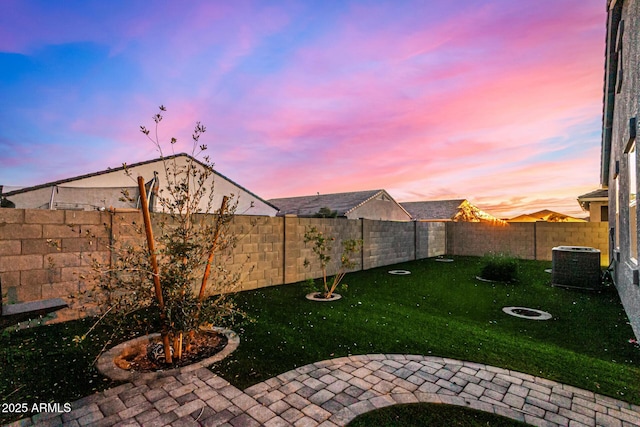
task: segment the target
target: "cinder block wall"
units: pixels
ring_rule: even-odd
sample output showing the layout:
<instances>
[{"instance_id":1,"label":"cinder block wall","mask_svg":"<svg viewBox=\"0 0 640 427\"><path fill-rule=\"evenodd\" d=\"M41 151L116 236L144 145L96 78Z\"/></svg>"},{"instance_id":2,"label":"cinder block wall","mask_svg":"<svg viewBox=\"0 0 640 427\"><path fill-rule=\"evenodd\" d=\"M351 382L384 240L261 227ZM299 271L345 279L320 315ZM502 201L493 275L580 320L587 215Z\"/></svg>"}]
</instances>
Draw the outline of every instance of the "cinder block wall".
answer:
<instances>
[{"instance_id":1,"label":"cinder block wall","mask_svg":"<svg viewBox=\"0 0 640 427\"><path fill-rule=\"evenodd\" d=\"M328 267L328 275L334 274L339 267L342 249L340 242L345 239L363 239L363 251L354 256L355 270L366 269L445 254L481 256L489 252L503 252L527 259L551 260L553 247L563 245L596 247L602 251L602 265L608 264L608 223L513 223L506 226L495 226L479 223L437 223L283 217L264 217L236 216L231 225L238 238L236 248L218 259L228 270L242 272L242 291L321 277L321 269L310 243L304 244L303 236L308 227L315 226L324 233L335 237L331 262ZM59 297L72 301L69 296L92 287L91 259L96 258L108 263L112 256L107 244L113 239L144 244L144 235L137 232L143 224L139 212L113 214L109 212L13 209L1 208L0 213L0 271L4 304ZM56 321L75 318L87 314L76 306L74 310L64 310L56 313ZM157 222L159 214L153 214L153 221Z\"/></svg>"},{"instance_id":2,"label":"cinder block wall","mask_svg":"<svg viewBox=\"0 0 640 427\"><path fill-rule=\"evenodd\" d=\"M447 253L446 223L442 222L426 222L424 223L418 223L418 232L420 237L419 242L419 252L420 258L429 257L433 257L445 254ZM426 240L426 248L421 246Z\"/></svg>"},{"instance_id":3,"label":"cinder block wall","mask_svg":"<svg viewBox=\"0 0 640 427\"><path fill-rule=\"evenodd\" d=\"M601 265L609 265L609 249L608 226L608 222L568 223L549 223L541 222L536 224L536 259L543 260L552 260L552 248L558 246L582 246L593 247L601 251Z\"/></svg>"},{"instance_id":4,"label":"cinder block wall","mask_svg":"<svg viewBox=\"0 0 640 427\"><path fill-rule=\"evenodd\" d=\"M313 242L304 243L304 235L307 229L314 226L326 236L333 236L336 240L331 244L332 248L331 259L327 267L327 275L334 275L340 267L340 259L342 251L341 241L348 239L361 239L361 233L362 227L361 220L310 218L285 217L285 255L286 259L285 266L286 270L283 283L293 283L311 278L317 278L322 276L320 263L313 251ZM356 264L352 271L362 269L362 253L357 253L352 259ZM310 264L305 268L305 260Z\"/></svg>"},{"instance_id":5,"label":"cinder block wall","mask_svg":"<svg viewBox=\"0 0 640 427\"><path fill-rule=\"evenodd\" d=\"M235 216L230 226L238 238L236 248L218 258L228 270L242 272L242 291L321 277L321 269L310 243L304 244L304 232L313 225L324 233L335 237L331 262L327 270L329 275L335 274L339 267L342 250L341 241L345 239L363 239L363 251L354 256L355 270L365 269L444 254L445 250L445 226L440 223L425 223L313 218ZM0 208L0 277L3 287L3 300L4 304L58 297L71 301L70 296L93 286L91 264L91 259L96 258L108 263L113 257L107 245L114 240L145 245L145 234L139 232L143 224L140 212L115 213L92 211L74 211ZM74 308L56 312L54 322L87 315L77 303ZM157 223L160 214L152 214L152 222ZM83 306L91 310L91 304Z\"/></svg>"},{"instance_id":6,"label":"cinder block wall","mask_svg":"<svg viewBox=\"0 0 640 427\"><path fill-rule=\"evenodd\" d=\"M69 298L68 296L88 289L90 284L88 279L92 257L104 260L110 255L107 249L109 238L105 224L110 224L111 215L99 212L0 209L0 277L2 281L3 299L4 304L59 297ZM78 317L70 310L65 310L58 313L58 319L63 320ZM88 235L95 236L87 239Z\"/></svg>"},{"instance_id":7,"label":"cinder block wall","mask_svg":"<svg viewBox=\"0 0 640 427\"><path fill-rule=\"evenodd\" d=\"M241 271L241 290L247 290L282 284L284 273L284 223L283 218L265 217L235 216L232 221L230 229L237 237L237 246L229 255L223 254L220 260L229 271Z\"/></svg>"},{"instance_id":8,"label":"cinder block wall","mask_svg":"<svg viewBox=\"0 0 640 427\"><path fill-rule=\"evenodd\" d=\"M447 252L452 255L481 256L490 252L501 252L525 259L534 259L535 254L534 241L534 223L514 223L506 225L493 225L485 223L455 222L450 222L446 224L447 244Z\"/></svg>"},{"instance_id":9,"label":"cinder block wall","mask_svg":"<svg viewBox=\"0 0 640 427\"><path fill-rule=\"evenodd\" d=\"M454 255L481 256L491 252L496 253L505 253L524 259L552 260L552 248L558 246L584 246L593 247L601 251L601 265L608 265L608 223L553 223L547 222L525 223L510 223L503 226L478 223L448 222L446 226L447 253Z\"/></svg>"},{"instance_id":10,"label":"cinder block wall","mask_svg":"<svg viewBox=\"0 0 640 427\"><path fill-rule=\"evenodd\" d=\"M383 221L363 220L363 234L364 246L363 251L364 269L374 268L379 266L393 264L409 260L417 259L416 254L416 222L393 222Z\"/></svg>"}]
</instances>

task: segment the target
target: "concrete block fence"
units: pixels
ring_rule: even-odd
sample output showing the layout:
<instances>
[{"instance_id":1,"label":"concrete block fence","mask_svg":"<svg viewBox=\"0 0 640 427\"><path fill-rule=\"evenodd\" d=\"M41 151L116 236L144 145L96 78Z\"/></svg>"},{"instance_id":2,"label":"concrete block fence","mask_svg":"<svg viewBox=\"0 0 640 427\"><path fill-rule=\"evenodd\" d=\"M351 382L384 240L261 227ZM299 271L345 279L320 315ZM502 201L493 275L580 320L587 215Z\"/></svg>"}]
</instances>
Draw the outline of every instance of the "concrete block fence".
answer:
<instances>
[{"instance_id":1,"label":"concrete block fence","mask_svg":"<svg viewBox=\"0 0 640 427\"><path fill-rule=\"evenodd\" d=\"M445 225L441 223L424 223L314 218L236 216L230 226L239 239L234 249L218 258L228 270L242 272L242 290L246 290L291 283L322 276L320 266L309 244L304 244L304 232L313 225L327 235L336 237L333 247L332 261L328 267L328 274L334 274L338 270L342 250L340 242L345 239L363 239L363 251L354 256L355 270L365 269L444 254L445 250ZM108 264L113 256L107 247L112 240L144 243L144 236L135 231L143 225L140 212L104 212L94 211L16 209L0 208L0 274L4 304L59 297L72 302L71 296L92 287L91 259L97 258ZM76 307L56 312L52 321L62 321L80 317L87 314ZM152 220L156 222L161 214L152 214Z\"/></svg>"},{"instance_id":2,"label":"concrete block fence","mask_svg":"<svg viewBox=\"0 0 640 427\"><path fill-rule=\"evenodd\" d=\"M456 255L481 256L490 252L502 252L526 259L551 260L552 248L559 245L590 246L602 250L602 265L608 264L608 223L517 223L501 226L479 223L405 222L312 218L235 216L231 226L238 239L236 248L217 259L231 271L242 272L242 290L293 283L322 276L320 266L312 251L312 244L304 244L304 232L313 225L327 235L336 237L328 274L334 274L339 267L342 239L363 239L363 250L354 257L357 271L445 254ZM113 240L144 243L144 236L136 232L142 225L140 212L102 212L94 211L16 209L0 208L0 274L4 304L58 297L71 301L70 296L92 287L90 261L95 257L107 263L113 258L107 246ZM63 310L55 314L54 322L80 317L86 314L77 308ZM153 214L154 222L162 214Z\"/></svg>"},{"instance_id":3,"label":"concrete block fence","mask_svg":"<svg viewBox=\"0 0 640 427\"><path fill-rule=\"evenodd\" d=\"M480 256L490 252L503 252L522 259L543 260L547 261L552 260L552 248L558 246L585 246L601 250L601 265L609 265L608 222L594 223L585 222L577 223L559 223L545 222L523 223L510 223L502 226L498 226L482 223L449 222L446 228L446 241L447 253L454 255Z\"/></svg>"}]
</instances>

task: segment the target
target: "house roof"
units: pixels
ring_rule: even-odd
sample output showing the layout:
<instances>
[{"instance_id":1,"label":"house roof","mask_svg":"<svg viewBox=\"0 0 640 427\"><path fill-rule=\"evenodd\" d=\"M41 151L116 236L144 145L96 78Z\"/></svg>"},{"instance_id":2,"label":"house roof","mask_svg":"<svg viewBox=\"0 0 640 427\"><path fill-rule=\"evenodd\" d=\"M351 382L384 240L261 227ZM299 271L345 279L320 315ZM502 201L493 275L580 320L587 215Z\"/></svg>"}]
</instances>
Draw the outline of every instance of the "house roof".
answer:
<instances>
[{"instance_id":1,"label":"house roof","mask_svg":"<svg viewBox=\"0 0 640 427\"><path fill-rule=\"evenodd\" d=\"M458 212L460 207L466 200L464 199L456 199L454 200L422 201L414 202L404 202L400 204L411 214L412 218L419 220L426 220L441 221L452 220Z\"/></svg>"},{"instance_id":2,"label":"house roof","mask_svg":"<svg viewBox=\"0 0 640 427\"><path fill-rule=\"evenodd\" d=\"M496 224L505 224L503 221L483 211L471 203L466 199L456 199L452 200L425 201L417 202L406 202L401 204L407 211L411 213L413 219L425 221L453 221L476 222L488 222Z\"/></svg>"},{"instance_id":3,"label":"house roof","mask_svg":"<svg viewBox=\"0 0 640 427\"><path fill-rule=\"evenodd\" d=\"M517 216L507 220L507 222L534 222L541 221L541 219L528 214L524 214Z\"/></svg>"},{"instance_id":4,"label":"house roof","mask_svg":"<svg viewBox=\"0 0 640 427\"><path fill-rule=\"evenodd\" d=\"M598 189L582 195L578 196L578 200L590 201L603 200L607 200L608 198L608 189Z\"/></svg>"},{"instance_id":5,"label":"house roof","mask_svg":"<svg viewBox=\"0 0 640 427\"><path fill-rule=\"evenodd\" d=\"M545 209L537 212L522 215L509 219L508 222L534 222L538 221L555 222L585 222L584 220L566 215L564 214Z\"/></svg>"},{"instance_id":6,"label":"house roof","mask_svg":"<svg viewBox=\"0 0 640 427\"><path fill-rule=\"evenodd\" d=\"M345 216L352 211L361 206L365 203L381 194L391 198L385 190L375 190L326 194L320 194L305 196L283 198L269 199L269 202L280 210L278 216L289 215L297 215L302 217L309 216L314 216L322 208L327 208L337 212L337 216Z\"/></svg>"},{"instance_id":7,"label":"house roof","mask_svg":"<svg viewBox=\"0 0 640 427\"><path fill-rule=\"evenodd\" d=\"M577 200L579 204L583 210L589 212L590 206L590 202L608 202L608 189L600 189L578 196Z\"/></svg>"},{"instance_id":8,"label":"house roof","mask_svg":"<svg viewBox=\"0 0 640 427\"><path fill-rule=\"evenodd\" d=\"M63 179L29 187L23 187L19 189L1 193L4 197L27 192L43 188L61 185L88 178L112 173L121 171L124 172L125 168L124 166L113 168L109 168L105 170ZM145 161L132 164L126 164L126 169L131 169L136 167L174 158L181 157L186 157L190 158L203 167L209 167L209 166L195 158L185 153L180 153L178 154L172 155ZM277 208L267 201L225 176L212 169L213 174L229 182L243 191L258 199L273 208L277 210Z\"/></svg>"}]
</instances>

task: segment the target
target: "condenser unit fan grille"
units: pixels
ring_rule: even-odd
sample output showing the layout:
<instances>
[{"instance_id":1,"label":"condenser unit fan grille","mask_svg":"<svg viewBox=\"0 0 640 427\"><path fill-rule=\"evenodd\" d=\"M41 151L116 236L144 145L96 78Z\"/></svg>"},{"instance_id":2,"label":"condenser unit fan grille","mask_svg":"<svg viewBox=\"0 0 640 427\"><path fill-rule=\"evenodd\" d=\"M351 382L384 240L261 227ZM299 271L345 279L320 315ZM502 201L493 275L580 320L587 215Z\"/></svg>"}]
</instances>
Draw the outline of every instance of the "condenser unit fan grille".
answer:
<instances>
[{"instance_id":1,"label":"condenser unit fan grille","mask_svg":"<svg viewBox=\"0 0 640 427\"><path fill-rule=\"evenodd\" d=\"M560 246L552 248L552 285L564 287L588 289L598 289L601 285L600 250L591 247L573 246Z\"/></svg>"}]
</instances>

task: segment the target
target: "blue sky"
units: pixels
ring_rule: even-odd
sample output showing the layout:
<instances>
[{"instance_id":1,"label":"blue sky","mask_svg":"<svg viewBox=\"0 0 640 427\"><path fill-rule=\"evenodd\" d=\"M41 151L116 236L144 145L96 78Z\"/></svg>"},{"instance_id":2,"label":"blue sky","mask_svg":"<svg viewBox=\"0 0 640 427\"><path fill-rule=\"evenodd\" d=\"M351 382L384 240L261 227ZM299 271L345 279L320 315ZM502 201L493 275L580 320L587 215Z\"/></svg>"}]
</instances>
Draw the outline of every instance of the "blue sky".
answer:
<instances>
[{"instance_id":1,"label":"blue sky","mask_svg":"<svg viewBox=\"0 0 640 427\"><path fill-rule=\"evenodd\" d=\"M198 120L208 127L203 139L219 171L264 198L384 188L399 201L467 198L495 216L512 216L545 208L583 216L575 197L598 187L606 7L602 0L553 0L367 1L194 1L187 3L164 1L60 1L0 0L0 157L0 183L9 186L32 185L158 157L153 147L139 131L140 124L149 127L159 104L168 108L160 131L162 140L178 137L178 151L189 151L190 132Z\"/></svg>"}]
</instances>

